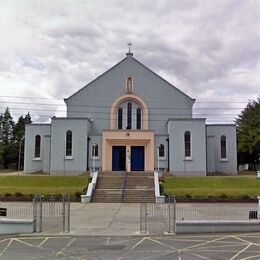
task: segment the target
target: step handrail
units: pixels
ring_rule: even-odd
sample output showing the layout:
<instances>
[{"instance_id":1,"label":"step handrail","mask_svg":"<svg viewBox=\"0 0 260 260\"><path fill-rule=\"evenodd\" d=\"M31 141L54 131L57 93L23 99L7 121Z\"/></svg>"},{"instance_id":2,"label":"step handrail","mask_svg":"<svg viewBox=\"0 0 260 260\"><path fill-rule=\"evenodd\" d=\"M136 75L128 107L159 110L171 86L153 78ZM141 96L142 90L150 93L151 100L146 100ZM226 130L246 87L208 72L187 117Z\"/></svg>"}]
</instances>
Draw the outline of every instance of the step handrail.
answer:
<instances>
[{"instance_id":1,"label":"step handrail","mask_svg":"<svg viewBox=\"0 0 260 260\"><path fill-rule=\"evenodd\" d=\"M95 189L98 177L98 171L95 171L91 173L92 177L92 179L91 183L88 184L88 188L86 194L82 195L81 196L81 202L84 203L90 203L93 193L94 189Z\"/></svg>"},{"instance_id":2,"label":"step handrail","mask_svg":"<svg viewBox=\"0 0 260 260\"><path fill-rule=\"evenodd\" d=\"M156 171L154 171L154 186L155 194L156 204L160 204L165 202L165 196L161 195L160 194L159 176L159 173Z\"/></svg>"},{"instance_id":3,"label":"step handrail","mask_svg":"<svg viewBox=\"0 0 260 260\"><path fill-rule=\"evenodd\" d=\"M125 195L125 191L127 183L127 171L125 171L124 178L121 185L122 192L121 196L122 202L123 200Z\"/></svg>"}]
</instances>

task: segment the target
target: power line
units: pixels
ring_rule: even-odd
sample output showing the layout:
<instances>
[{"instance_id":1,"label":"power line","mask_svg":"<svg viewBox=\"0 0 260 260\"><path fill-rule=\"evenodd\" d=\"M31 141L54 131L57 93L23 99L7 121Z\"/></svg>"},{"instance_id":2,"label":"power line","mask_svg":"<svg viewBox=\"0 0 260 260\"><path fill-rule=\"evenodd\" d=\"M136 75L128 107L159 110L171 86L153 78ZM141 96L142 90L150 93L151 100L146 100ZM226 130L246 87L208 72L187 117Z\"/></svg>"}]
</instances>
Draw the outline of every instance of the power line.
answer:
<instances>
[{"instance_id":1,"label":"power line","mask_svg":"<svg viewBox=\"0 0 260 260\"><path fill-rule=\"evenodd\" d=\"M0 95L0 98L7 98L24 99L36 99L51 100L64 101L64 99L51 97L52 98L40 97L32 97L26 96L28 97L22 96L8 96ZM213 100L209 100L211 101L196 101L196 104L204 104L210 103L208 104L217 103L226 103L231 104L229 103L238 104L246 104L250 101L226 101L220 100L222 101ZM146 100L146 102L155 103L165 103L165 101L151 100ZM103 102L108 100L102 99L92 99L92 101L98 101ZM168 102L171 102L171 100L168 100Z\"/></svg>"},{"instance_id":2,"label":"power line","mask_svg":"<svg viewBox=\"0 0 260 260\"><path fill-rule=\"evenodd\" d=\"M19 102L5 101L1 101L0 99L0 103L14 104L27 105L37 105L37 106L41 105L45 106L70 107L77 107L96 108L118 108L116 107L109 106L95 105L70 105L60 104L42 103L24 102ZM166 109L235 109L239 110L240 109L244 109L244 107L204 107L185 108L183 107L149 107L148 110L151 109L159 109L157 110Z\"/></svg>"}]
</instances>

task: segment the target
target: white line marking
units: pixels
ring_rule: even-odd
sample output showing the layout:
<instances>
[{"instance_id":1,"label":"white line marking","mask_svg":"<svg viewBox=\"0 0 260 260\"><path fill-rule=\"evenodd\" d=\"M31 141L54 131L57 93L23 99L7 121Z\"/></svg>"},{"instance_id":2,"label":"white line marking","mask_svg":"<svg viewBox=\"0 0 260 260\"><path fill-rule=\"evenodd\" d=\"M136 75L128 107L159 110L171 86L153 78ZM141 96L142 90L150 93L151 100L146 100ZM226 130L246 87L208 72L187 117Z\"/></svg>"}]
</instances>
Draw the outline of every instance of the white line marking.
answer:
<instances>
[{"instance_id":1,"label":"white line marking","mask_svg":"<svg viewBox=\"0 0 260 260\"><path fill-rule=\"evenodd\" d=\"M247 245L245 248L244 248L235 254L230 260L233 260L238 256L248 249L252 244Z\"/></svg>"},{"instance_id":2,"label":"white line marking","mask_svg":"<svg viewBox=\"0 0 260 260\"><path fill-rule=\"evenodd\" d=\"M6 251L11 244L13 242L14 238L12 238L7 245L0 254L1 257Z\"/></svg>"}]
</instances>

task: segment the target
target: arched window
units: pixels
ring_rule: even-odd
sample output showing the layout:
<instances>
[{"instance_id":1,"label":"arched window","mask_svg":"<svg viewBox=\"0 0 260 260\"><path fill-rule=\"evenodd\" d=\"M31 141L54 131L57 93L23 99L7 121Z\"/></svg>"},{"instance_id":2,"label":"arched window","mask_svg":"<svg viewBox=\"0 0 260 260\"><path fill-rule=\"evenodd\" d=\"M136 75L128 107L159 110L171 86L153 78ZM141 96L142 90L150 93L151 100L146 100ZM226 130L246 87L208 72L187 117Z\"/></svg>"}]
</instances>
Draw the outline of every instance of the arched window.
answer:
<instances>
[{"instance_id":1,"label":"arched window","mask_svg":"<svg viewBox=\"0 0 260 260\"><path fill-rule=\"evenodd\" d=\"M227 158L227 154L226 149L227 151L226 146L226 136L224 135L222 135L220 139L221 151L221 159L225 159Z\"/></svg>"},{"instance_id":2,"label":"arched window","mask_svg":"<svg viewBox=\"0 0 260 260\"><path fill-rule=\"evenodd\" d=\"M186 131L184 135L184 139L185 157L191 157L191 133L188 131Z\"/></svg>"},{"instance_id":3,"label":"arched window","mask_svg":"<svg viewBox=\"0 0 260 260\"><path fill-rule=\"evenodd\" d=\"M133 78L131 77L127 77L126 86L126 93L127 93L130 94L128 93L133 93Z\"/></svg>"},{"instance_id":4,"label":"arched window","mask_svg":"<svg viewBox=\"0 0 260 260\"><path fill-rule=\"evenodd\" d=\"M66 133L66 146L65 150L66 150L65 152L66 156L72 156L72 131L68 130Z\"/></svg>"},{"instance_id":5,"label":"arched window","mask_svg":"<svg viewBox=\"0 0 260 260\"><path fill-rule=\"evenodd\" d=\"M123 110L124 109L120 108L118 110L118 129L122 129L123 119Z\"/></svg>"},{"instance_id":6,"label":"arched window","mask_svg":"<svg viewBox=\"0 0 260 260\"><path fill-rule=\"evenodd\" d=\"M141 116L141 109L139 108L137 108L136 113L136 129L141 129L141 119L142 121Z\"/></svg>"},{"instance_id":7,"label":"arched window","mask_svg":"<svg viewBox=\"0 0 260 260\"><path fill-rule=\"evenodd\" d=\"M165 151L164 146L165 145L161 144L159 146L159 157L165 157Z\"/></svg>"},{"instance_id":8,"label":"arched window","mask_svg":"<svg viewBox=\"0 0 260 260\"><path fill-rule=\"evenodd\" d=\"M132 129L132 103L128 102L130 103L127 103L127 129Z\"/></svg>"},{"instance_id":9,"label":"arched window","mask_svg":"<svg viewBox=\"0 0 260 260\"><path fill-rule=\"evenodd\" d=\"M35 158L40 158L40 154L41 150L40 152L41 148L41 137L40 135L36 135L35 138Z\"/></svg>"},{"instance_id":10,"label":"arched window","mask_svg":"<svg viewBox=\"0 0 260 260\"><path fill-rule=\"evenodd\" d=\"M98 157L98 145L97 144L93 144L92 147L92 157Z\"/></svg>"}]
</instances>

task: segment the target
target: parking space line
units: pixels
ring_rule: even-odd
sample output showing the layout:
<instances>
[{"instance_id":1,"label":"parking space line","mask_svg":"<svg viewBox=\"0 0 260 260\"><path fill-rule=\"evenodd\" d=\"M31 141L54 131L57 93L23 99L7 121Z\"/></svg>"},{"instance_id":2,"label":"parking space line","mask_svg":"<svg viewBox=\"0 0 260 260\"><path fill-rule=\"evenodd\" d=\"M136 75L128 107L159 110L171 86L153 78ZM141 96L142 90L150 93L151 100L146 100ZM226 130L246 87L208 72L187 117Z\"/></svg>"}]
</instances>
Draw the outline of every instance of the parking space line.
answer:
<instances>
[{"instance_id":1,"label":"parking space line","mask_svg":"<svg viewBox=\"0 0 260 260\"><path fill-rule=\"evenodd\" d=\"M41 247L49 238L50 237L47 237L37 246Z\"/></svg>"},{"instance_id":2,"label":"parking space line","mask_svg":"<svg viewBox=\"0 0 260 260\"><path fill-rule=\"evenodd\" d=\"M248 245L248 243L236 243L238 244L229 245L231 244L227 245L220 245L216 246L218 245L213 246L215 245L204 247L198 247L198 249L203 249L218 248L224 248L228 247L243 246Z\"/></svg>"},{"instance_id":3,"label":"parking space line","mask_svg":"<svg viewBox=\"0 0 260 260\"><path fill-rule=\"evenodd\" d=\"M159 241L155 240L151 238L149 238L147 239L156 243L158 243L158 244L171 249L172 250L176 251L178 249L172 246L170 246Z\"/></svg>"},{"instance_id":4,"label":"parking space line","mask_svg":"<svg viewBox=\"0 0 260 260\"><path fill-rule=\"evenodd\" d=\"M260 246L260 244L248 241L239 237L233 235L232 237L241 241L248 243L250 243L256 246Z\"/></svg>"},{"instance_id":5,"label":"parking space line","mask_svg":"<svg viewBox=\"0 0 260 260\"><path fill-rule=\"evenodd\" d=\"M206 242L191 246L187 247L182 249L182 251L184 251L194 248L199 247L201 245L206 245L210 243L213 243L219 240L230 237L230 235L226 235L228 236L223 236L222 238L222 236L212 240L208 241L206 241Z\"/></svg>"},{"instance_id":6,"label":"parking space line","mask_svg":"<svg viewBox=\"0 0 260 260\"><path fill-rule=\"evenodd\" d=\"M6 239L2 239L0 242L1 243L6 241L10 239L11 238L4 238Z\"/></svg>"},{"instance_id":7,"label":"parking space line","mask_svg":"<svg viewBox=\"0 0 260 260\"><path fill-rule=\"evenodd\" d=\"M143 238L134 245L129 251L129 252L133 250L147 238L145 237Z\"/></svg>"},{"instance_id":8,"label":"parking space line","mask_svg":"<svg viewBox=\"0 0 260 260\"><path fill-rule=\"evenodd\" d=\"M3 250L4 251L0 252L0 256L2 256L9 247L13 241L15 239L13 238L11 239L10 239L9 243L7 245Z\"/></svg>"},{"instance_id":9,"label":"parking space line","mask_svg":"<svg viewBox=\"0 0 260 260\"><path fill-rule=\"evenodd\" d=\"M66 244L61 250L56 253L56 256L63 255L63 251L69 246L77 239L75 238L74 238Z\"/></svg>"},{"instance_id":10,"label":"parking space line","mask_svg":"<svg viewBox=\"0 0 260 260\"><path fill-rule=\"evenodd\" d=\"M259 259L260 258L260 254L258 255L251 256L241 259L242 260L255 259Z\"/></svg>"},{"instance_id":11,"label":"parking space line","mask_svg":"<svg viewBox=\"0 0 260 260\"><path fill-rule=\"evenodd\" d=\"M189 252L189 254L199 257L203 259L210 260L210 258L203 256L200 255L195 253Z\"/></svg>"}]
</instances>

